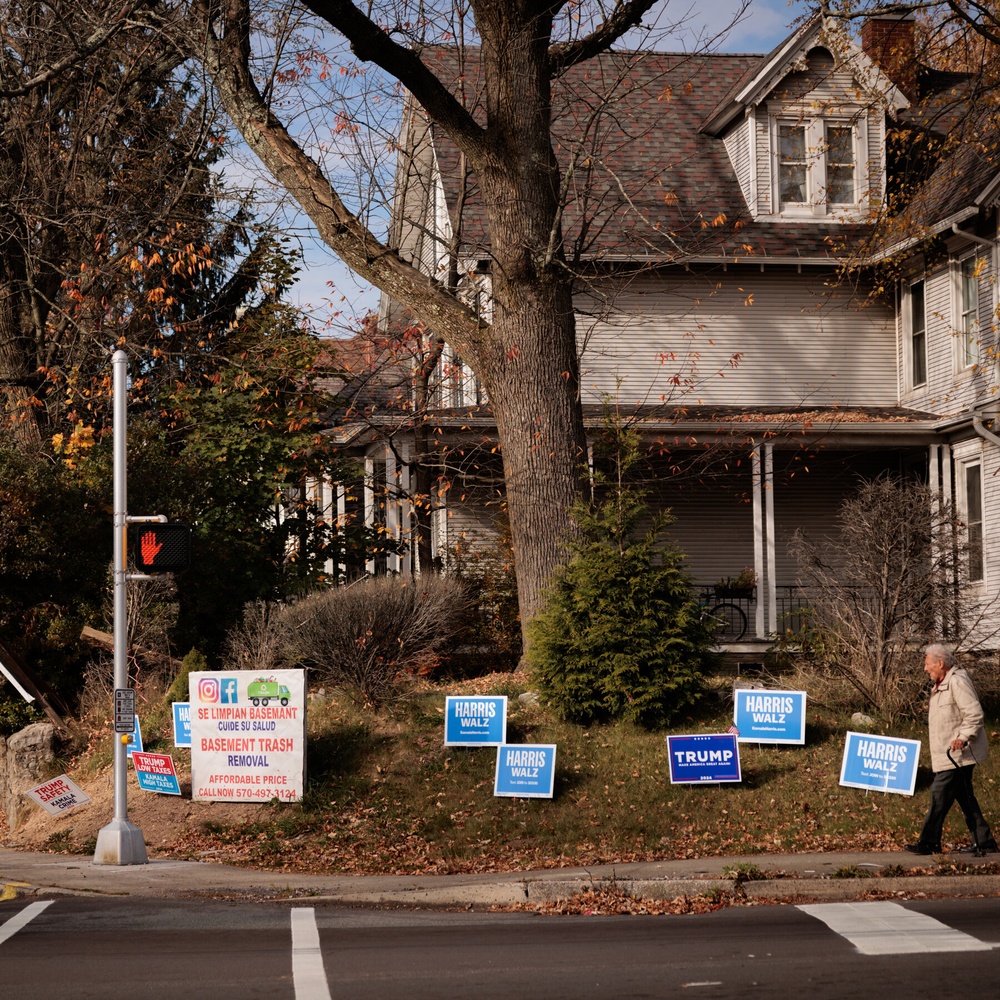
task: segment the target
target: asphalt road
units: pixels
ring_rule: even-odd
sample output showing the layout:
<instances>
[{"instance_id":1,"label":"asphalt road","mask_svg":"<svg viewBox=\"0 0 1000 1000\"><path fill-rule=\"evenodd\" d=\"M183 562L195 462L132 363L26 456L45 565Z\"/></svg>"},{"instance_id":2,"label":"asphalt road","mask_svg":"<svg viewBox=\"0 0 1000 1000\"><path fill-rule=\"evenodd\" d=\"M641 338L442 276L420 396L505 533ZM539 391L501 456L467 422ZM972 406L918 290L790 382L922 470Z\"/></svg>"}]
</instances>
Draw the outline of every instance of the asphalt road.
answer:
<instances>
[{"instance_id":1,"label":"asphalt road","mask_svg":"<svg viewBox=\"0 0 1000 1000\"><path fill-rule=\"evenodd\" d=\"M299 901L277 903L75 897L42 900L17 899L0 903L0 995L5 1000L40 997L160 1000L247 1000L258 997L298 1000L474 997L478 1000L609 997L805 998L877 998L883 1000L990 998L1000 993L1000 900L990 898L887 903L854 903L736 908L698 916L628 917L543 917L537 915L353 909Z\"/></svg>"}]
</instances>

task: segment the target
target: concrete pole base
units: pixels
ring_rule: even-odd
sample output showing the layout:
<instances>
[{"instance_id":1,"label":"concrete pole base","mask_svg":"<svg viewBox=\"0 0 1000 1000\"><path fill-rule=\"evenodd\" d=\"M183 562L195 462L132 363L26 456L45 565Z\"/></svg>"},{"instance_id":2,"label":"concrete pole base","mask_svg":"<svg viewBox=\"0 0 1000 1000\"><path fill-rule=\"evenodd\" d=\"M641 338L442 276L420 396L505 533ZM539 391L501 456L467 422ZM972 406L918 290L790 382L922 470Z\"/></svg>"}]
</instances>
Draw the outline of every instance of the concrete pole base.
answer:
<instances>
[{"instance_id":1,"label":"concrete pole base","mask_svg":"<svg viewBox=\"0 0 1000 1000\"><path fill-rule=\"evenodd\" d=\"M139 828L126 820L115 819L99 831L93 862L96 865L125 865L146 864L148 861L143 834Z\"/></svg>"}]
</instances>

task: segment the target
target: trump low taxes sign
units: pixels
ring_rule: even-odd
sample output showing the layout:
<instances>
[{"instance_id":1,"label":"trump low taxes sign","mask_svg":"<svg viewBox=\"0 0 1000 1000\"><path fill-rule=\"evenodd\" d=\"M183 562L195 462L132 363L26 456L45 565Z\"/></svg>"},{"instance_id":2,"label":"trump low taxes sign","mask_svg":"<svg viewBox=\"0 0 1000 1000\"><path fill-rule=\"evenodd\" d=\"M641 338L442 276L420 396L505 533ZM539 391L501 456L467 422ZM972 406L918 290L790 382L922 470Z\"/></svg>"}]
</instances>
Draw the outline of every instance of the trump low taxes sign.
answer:
<instances>
[{"instance_id":1,"label":"trump low taxes sign","mask_svg":"<svg viewBox=\"0 0 1000 1000\"><path fill-rule=\"evenodd\" d=\"M736 689L734 696L734 724L739 731L738 738L740 742L747 742L801 745L805 743L805 718L806 692L796 691L751 689Z\"/></svg>"},{"instance_id":2,"label":"trump low taxes sign","mask_svg":"<svg viewBox=\"0 0 1000 1000\"><path fill-rule=\"evenodd\" d=\"M143 790L164 794L181 795L178 778L172 757L166 754L138 752L132 754L132 759L139 787Z\"/></svg>"},{"instance_id":3,"label":"trump low taxes sign","mask_svg":"<svg viewBox=\"0 0 1000 1000\"><path fill-rule=\"evenodd\" d=\"M921 742L917 740L887 737L848 731L846 735L840 780L842 786L902 794L910 796L914 793Z\"/></svg>"},{"instance_id":4,"label":"trump low taxes sign","mask_svg":"<svg viewBox=\"0 0 1000 1000\"><path fill-rule=\"evenodd\" d=\"M667 741L671 783L717 783L741 781L740 765L736 735L731 734L667 736Z\"/></svg>"}]
</instances>

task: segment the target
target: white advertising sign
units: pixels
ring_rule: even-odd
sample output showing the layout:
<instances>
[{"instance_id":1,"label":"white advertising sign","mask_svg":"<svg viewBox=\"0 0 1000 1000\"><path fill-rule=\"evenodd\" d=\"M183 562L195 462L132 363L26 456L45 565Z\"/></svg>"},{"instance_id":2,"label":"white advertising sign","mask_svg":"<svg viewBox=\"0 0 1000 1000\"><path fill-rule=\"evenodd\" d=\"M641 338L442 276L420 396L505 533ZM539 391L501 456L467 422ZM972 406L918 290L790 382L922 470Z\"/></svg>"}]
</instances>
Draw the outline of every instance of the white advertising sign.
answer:
<instances>
[{"instance_id":1,"label":"white advertising sign","mask_svg":"<svg viewBox=\"0 0 1000 1000\"><path fill-rule=\"evenodd\" d=\"M27 790L26 794L30 797L51 815L59 815L77 806L92 801L67 775L63 774Z\"/></svg>"},{"instance_id":2,"label":"white advertising sign","mask_svg":"<svg viewBox=\"0 0 1000 1000\"><path fill-rule=\"evenodd\" d=\"M269 671L265 674L249 671L191 672L189 685L192 781L192 799L206 801L298 801L305 791L305 678L303 669Z\"/></svg>"}]
</instances>

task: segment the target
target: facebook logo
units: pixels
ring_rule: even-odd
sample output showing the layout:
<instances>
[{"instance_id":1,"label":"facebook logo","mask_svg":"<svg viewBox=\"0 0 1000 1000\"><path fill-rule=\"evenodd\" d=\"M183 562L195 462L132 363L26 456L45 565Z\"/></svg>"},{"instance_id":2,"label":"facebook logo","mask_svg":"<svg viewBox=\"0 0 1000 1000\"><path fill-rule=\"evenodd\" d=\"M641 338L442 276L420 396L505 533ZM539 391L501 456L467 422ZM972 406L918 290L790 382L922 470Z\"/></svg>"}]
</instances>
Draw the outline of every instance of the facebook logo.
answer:
<instances>
[{"instance_id":1,"label":"facebook logo","mask_svg":"<svg viewBox=\"0 0 1000 1000\"><path fill-rule=\"evenodd\" d=\"M221 680L221 692L220 703L225 704L236 704L238 700L237 695L237 681L235 677L223 677Z\"/></svg>"}]
</instances>

